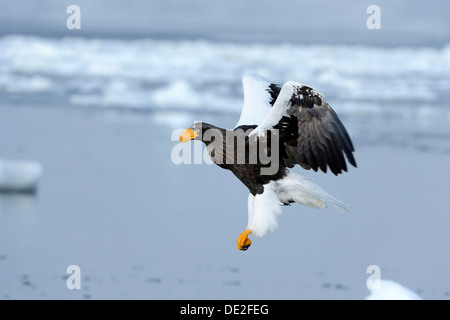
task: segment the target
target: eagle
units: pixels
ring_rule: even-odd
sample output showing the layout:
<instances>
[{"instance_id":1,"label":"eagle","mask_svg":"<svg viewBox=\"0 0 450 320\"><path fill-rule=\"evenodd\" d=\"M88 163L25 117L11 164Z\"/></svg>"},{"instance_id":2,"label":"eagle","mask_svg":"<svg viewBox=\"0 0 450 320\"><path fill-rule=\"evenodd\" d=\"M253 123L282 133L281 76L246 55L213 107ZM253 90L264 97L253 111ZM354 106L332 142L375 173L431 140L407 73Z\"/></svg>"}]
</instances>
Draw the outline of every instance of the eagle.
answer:
<instances>
[{"instance_id":1,"label":"eagle","mask_svg":"<svg viewBox=\"0 0 450 320\"><path fill-rule=\"evenodd\" d=\"M324 208L330 205L340 211L347 211L350 207L334 197L306 178L289 170L297 165L306 170L322 171L326 173L328 169L335 175L348 171L347 162L356 167L353 144L346 129L336 113L324 99L324 95L312 87L293 81L287 81L281 86L270 82L262 76L246 73L242 78L244 101L239 121L234 129L224 129L205 122L196 122L189 128L183 131L179 142L184 143L191 140L199 140L203 142L213 162L222 168L230 171L249 189L248 202L248 225L236 241L238 250L246 251L252 243L248 236L261 237L276 228L283 206L297 203L314 208Z\"/></svg>"}]
</instances>

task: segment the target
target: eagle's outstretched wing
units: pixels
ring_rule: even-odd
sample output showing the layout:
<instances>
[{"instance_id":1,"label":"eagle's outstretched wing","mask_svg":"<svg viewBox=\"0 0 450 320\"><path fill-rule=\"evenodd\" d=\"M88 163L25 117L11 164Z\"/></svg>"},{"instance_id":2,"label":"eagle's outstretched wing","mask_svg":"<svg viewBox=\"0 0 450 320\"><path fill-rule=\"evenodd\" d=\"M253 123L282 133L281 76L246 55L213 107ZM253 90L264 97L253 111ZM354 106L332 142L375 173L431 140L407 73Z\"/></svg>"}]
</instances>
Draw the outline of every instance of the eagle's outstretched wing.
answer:
<instances>
[{"instance_id":1,"label":"eagle's outstretched wing","mask_svg":"<svg viewBox=\"0 0 450 320\"><path fill-rule=\"evenodd\" d=\"M335 112L317 90L297 82L289 81L284 84L274 102L273 106L250 136L264 136L266 131L278 129L281 142L284 147L284 159L289 165L299 164L304 168L316 171L320 168L325 173L328 166L335 175L347 170L345 155L349 163L356 167L356 162L353 156L354 146L344 126Z\"/></svg>"}]
</instances>

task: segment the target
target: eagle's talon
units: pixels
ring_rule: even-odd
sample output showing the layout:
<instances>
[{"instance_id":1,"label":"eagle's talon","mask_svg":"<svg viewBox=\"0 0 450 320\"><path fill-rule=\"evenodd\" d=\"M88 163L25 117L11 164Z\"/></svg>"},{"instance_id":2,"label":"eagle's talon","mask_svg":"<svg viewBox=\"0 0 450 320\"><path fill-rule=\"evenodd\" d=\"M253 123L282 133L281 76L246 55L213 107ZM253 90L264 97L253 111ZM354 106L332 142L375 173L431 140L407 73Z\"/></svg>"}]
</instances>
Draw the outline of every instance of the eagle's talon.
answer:
<instances>
[{"instance_id":1,"label":"eagle's talon","mask_svg":"<svg viewBox=\"0 0 450 320\"><path fill-rule=\"evenodd\" d=\"M238 249L242 251L246 251L250 246L252 243L252 242L248 237L248 236L252 231L249 229L248 229L243 232L240 235L237 240L237 245Z\"/></svg>"}]
</instances>

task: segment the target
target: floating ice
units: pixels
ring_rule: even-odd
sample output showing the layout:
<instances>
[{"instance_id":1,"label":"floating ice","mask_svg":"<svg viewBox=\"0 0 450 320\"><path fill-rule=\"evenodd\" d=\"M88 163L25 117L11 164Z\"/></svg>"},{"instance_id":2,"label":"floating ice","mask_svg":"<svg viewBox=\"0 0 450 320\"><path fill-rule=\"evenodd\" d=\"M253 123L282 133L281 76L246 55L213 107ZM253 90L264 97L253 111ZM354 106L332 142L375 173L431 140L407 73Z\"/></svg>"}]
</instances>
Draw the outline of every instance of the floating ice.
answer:
<instances>
[{"instance_id":1,"label":"floating ice","mask_svg":"<svg viewBox=\"0 0 450 320\"><path fill-rule=\"evenodd\" d=\"M380 280L380 288L376 289L372 289L370 295L365 300L422 300L422 298L412 291L393 281L389 280Z\"/></svg>"},{"instance_id":2,"label":"floating ice","mask_svg":"<svg viewBox=\"0 0 450 320\"><path fill-rule=\"evenodd\" d=\"M289 80L298 81L316 88L325 94L329 103L344 121L357 143L379 144L387 141L391 144L412 146L450 152L450 93L450 46L439 48L377 47L337 45L309 45L289 43L236 43L199 40L157 40L153 39L125 40L74 38L44 38L29 36L12 35L0 38L0 99L3 105L52 106L66 106L119 109L148 110L155 115L165 112L173 112L229 115L238 119L243 103L242 75L248 73L259 74L280 85ZM347 121L346 117L353 117L352 121Z\"/></svg>"},{"instance_id":3,"label":"floating ice","mask_svg":"<svg viewBox=\"0 0 450 320\"><path fill-rule=\"evenodd\" d=\"M27 93L35 104L37 94L45 95L46 104L61 98L75 105L84 105L145 108L152 109L183 108L203 110L222 110L239 113L242 105L241 77L245 73L258 73L275 82L298 81L319 89L334 103L338 112L360 112L365 103L382 102L403 103L413 110L419 102L435 106L432 111L442 112L439 107L448 103L447 87L450 82L450 50L448 46L443 48L392 48L334 45L314 45L255 43L243 44L212 42L202 40L192 41L142 39L138 40L120 40L69 38L55 39L26 36L7 36L0 39L0 94L13 95L18 91L26 104ZM353 108L345 109L348 102L361 104L358 111ZM401 108L397 111L390 107L390 112L404 112Z\"/></svg>"},{"instance_id":4,"label":"floating ice","mask_svg":"<svg viewBox=\"0 0 450 320\"><path fill-rule=\"evenodd\" d=\"M32 161L23 161L1 160L0 158L0 191L15 192L31 192L36 190L40 178L42 174L42 166L40 163Z\"/></svg>"}]
</instances>

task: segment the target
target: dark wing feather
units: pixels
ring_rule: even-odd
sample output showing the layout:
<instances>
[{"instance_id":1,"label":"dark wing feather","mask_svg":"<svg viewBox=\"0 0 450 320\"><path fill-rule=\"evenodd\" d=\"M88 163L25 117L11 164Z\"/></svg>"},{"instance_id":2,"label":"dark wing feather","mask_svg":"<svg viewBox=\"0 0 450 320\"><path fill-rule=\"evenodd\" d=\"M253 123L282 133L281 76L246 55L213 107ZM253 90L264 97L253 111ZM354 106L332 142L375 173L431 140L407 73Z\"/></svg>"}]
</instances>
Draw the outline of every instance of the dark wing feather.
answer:
<instances>
[{"instance_id":1,"label":"dark wing feather","mask_svg":"<svg viewBox=\"0 0 450 320\"><path fill-rule=\"evenodd\" d=\"M271 84L270 84L267 90L271 96L271 99L270 104L273 106L281 90L281 87L278 85L273 83Z\"/></svg>"},{"instance_id":2,"label":"dark wing feather","mask_svg":"<svg viewBox=\"0 0 450 320\"><path fill-rule=\"evenodd\" d=\"M352 142L344 126L335 112L317 91L307 86L299 84L294 86L293 94L290 100L290 105L287 110L286 115L291 122L289 126L284 125L282 126L277 125L273 127L280 130L280 136L284 137L285 151L287 158L287 162L301 165L303 168L308 169L327 171L327 166L336 175L343 171L347 171L347 166L344 153L349 163L356 167L356 162L353 155L354 149ZM287 130L291 132L282 132Z\"/></svg>"}]
</instances>

